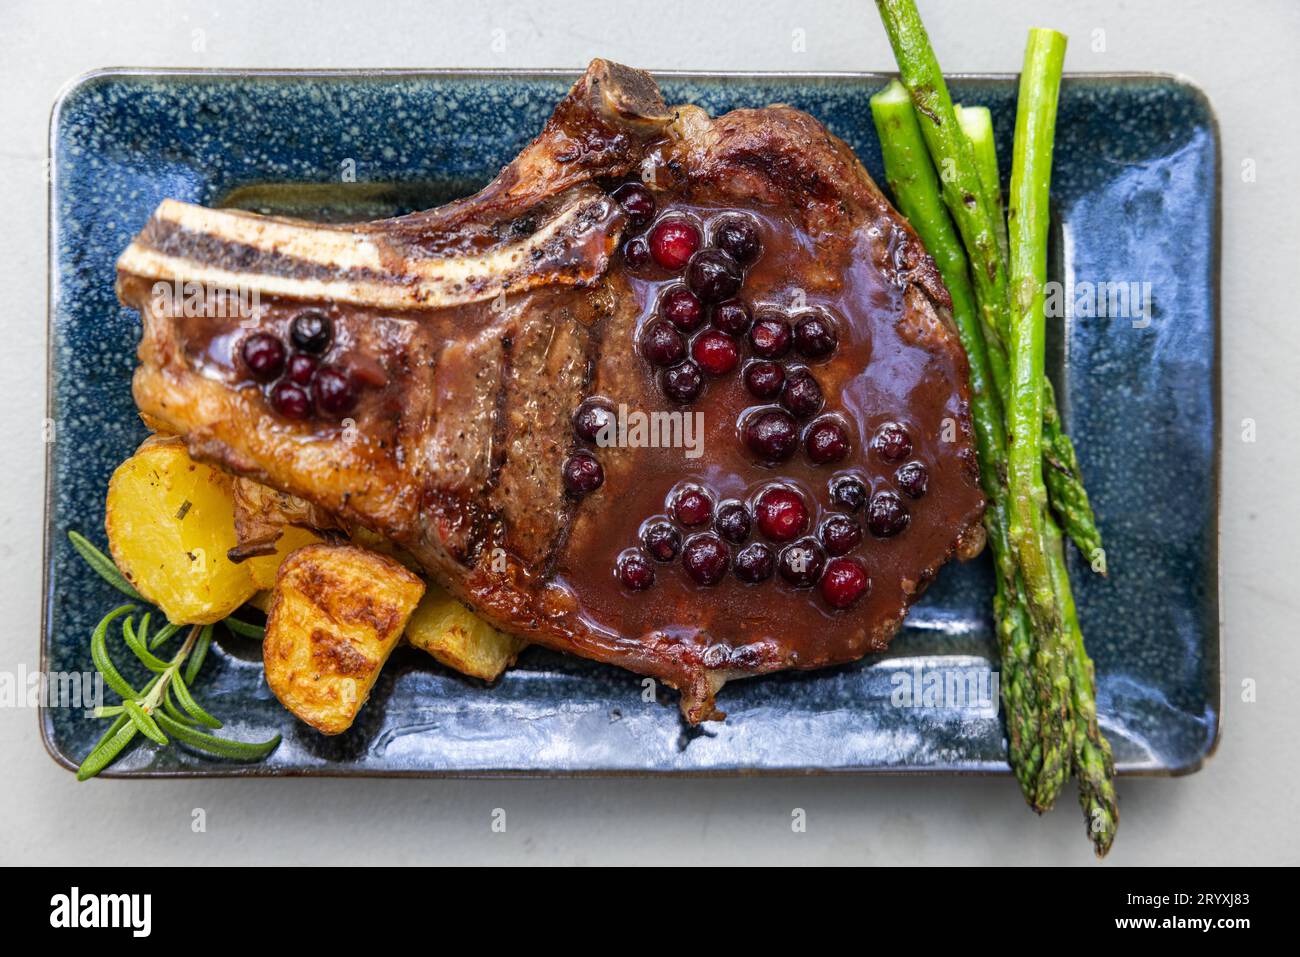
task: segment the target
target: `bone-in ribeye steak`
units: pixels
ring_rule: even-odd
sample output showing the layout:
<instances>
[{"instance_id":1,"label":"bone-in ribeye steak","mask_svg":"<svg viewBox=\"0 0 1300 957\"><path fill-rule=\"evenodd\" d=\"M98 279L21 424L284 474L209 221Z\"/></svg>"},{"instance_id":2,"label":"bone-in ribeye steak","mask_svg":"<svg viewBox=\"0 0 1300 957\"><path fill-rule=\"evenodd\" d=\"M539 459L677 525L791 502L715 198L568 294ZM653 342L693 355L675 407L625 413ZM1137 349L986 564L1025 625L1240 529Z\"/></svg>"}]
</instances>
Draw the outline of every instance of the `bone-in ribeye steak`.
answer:
<instances>
[{"instance_id":1,"label":"bone-in ribeye steak","mask_svg":"<svg viewBox=\"0 0 1300 957\"><path fill-rule=\"evenodd\" d=\"M263 483L401 545L484 618L531 641L656 677L679 689L688 721L720 717L713 696L728 678L845 662L885 648L910 605L949 557L979 551L983 503L972 445L966 361L950 319L948 296L930 257L848 148L808 115L786 106L738 110L714 120L694 106L666 107L650 75L597 59L558 106L540 135L479 194L431 211L359 225L320 225L164 201L118 262L118 295L144 315L133 396L149 424L183 437L194 457ZM189 282L257 296L248 316L209 300L196 310L158 290Z\"/></svg>"}]
</instances>

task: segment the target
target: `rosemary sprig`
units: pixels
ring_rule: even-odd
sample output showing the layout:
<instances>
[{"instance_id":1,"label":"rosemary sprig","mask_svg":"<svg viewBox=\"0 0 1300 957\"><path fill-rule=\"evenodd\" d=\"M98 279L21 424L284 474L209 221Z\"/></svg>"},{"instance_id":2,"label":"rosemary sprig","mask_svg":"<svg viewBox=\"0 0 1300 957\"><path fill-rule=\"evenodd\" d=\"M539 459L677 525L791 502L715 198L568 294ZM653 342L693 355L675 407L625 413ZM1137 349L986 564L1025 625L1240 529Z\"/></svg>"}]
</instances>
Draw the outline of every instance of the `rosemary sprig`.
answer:
<instances>
[{"instance_id":1,"label":"rosemary sprig","mask_svg":"<svg viewBox=\"0 0 1300 957\"><path fill-rule=\"evenodd\" d=\"M242 742L212 735L200 728L219 729L223 724L196 701L190 688L205 661L212 640L213 624L191 626L182 645L169 660L153 653L182 628L169 622L150 635L153 611L147 611L136 624L137 604L127 603L111 610L96 626L91 637L91 658L107 685L122 698L122 704L96 708L95 717L114 719L106 731L91 749L77 771L78 780L89 780L114 761L140 733L162 747L171 744L173 739L193 749L220 758L247 761L261 760L275 750L282 739L279 734L264 742ZM73 547L101 577L118 590L143 603L144 599L123 577L110 558L76 532L68 532ZM108 650L110 627L119 619L124 644L153 676L138 692L118 669ZM260 639L265 636L263 628L229 617L222 622L233 634Z\"/></svg>"}]
</instances>

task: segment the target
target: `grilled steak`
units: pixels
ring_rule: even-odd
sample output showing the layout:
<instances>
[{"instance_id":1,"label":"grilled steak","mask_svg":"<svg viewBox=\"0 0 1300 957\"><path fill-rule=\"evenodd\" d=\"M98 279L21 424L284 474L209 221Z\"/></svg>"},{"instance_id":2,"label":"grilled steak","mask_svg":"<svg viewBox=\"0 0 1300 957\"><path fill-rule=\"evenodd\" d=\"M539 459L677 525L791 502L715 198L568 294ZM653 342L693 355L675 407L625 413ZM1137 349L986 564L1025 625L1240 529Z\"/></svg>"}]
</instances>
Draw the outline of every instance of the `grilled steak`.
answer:
<instances>
[{"instance_id":1,"label":"grilled steak","mask_svg":"<svg viewBox=\"0 0 1300 957\"><path fill-rule=\"evenodd\" d=\"M912 603L948 558L980 550L982 503L971 438L966 362L950 320L948 295L928 254L846 146L810 116L786 106L739 110L714 120L694 106L667 108L649 75L597 59L558 106L540 135L481 193L438 209L369 224L326 226L165 201L119 260L118 294L144 318L133 396L150 425L182 436L195 457L260 482L405 547L440 581L495 625L547 646L654 676L678 689L689 722L721 717L713 697L729 678L846 662L885 648ZM186 296L187 282L223 295Z\"/></svg>"}]
</instances>

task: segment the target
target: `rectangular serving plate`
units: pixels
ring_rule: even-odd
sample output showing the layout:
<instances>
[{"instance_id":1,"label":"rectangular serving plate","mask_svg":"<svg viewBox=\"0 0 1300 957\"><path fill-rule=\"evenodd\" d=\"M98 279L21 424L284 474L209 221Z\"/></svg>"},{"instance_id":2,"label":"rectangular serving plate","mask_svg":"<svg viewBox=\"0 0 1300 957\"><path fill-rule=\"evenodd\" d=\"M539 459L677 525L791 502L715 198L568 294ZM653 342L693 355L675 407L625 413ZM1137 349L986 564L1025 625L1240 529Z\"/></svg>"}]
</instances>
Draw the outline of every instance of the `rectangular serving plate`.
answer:
<instances>
[{"instance_id":1,"label":"rectangular serving plate","mask_svg":"<svg viewBox=\"0 0 1300 957\"><path fill-rule=\"evenodd\" d=\"M1218 334L1219 148L1216 121L1203 93L1179 78L1152 74L1068 75L1062 89L1053 189L1056 223L1051 275L1087 299L1087 284L1150 283L1149 307L1102 319L1082 311L1053 324L1050 362L1106 539L1111 576L1101 580L1072 552L1072 580L1098 679L1098 712L1122 773L1175 774L1196 770L1217 743L1220 708L1218 552L1219 440ZM488 181L537 132L574 77L573 72L263 72L106 70L81 78L58 98L51 123L49 405L42 671L89 672L89 630L120 598L75 555L65 536L73 528L102 544L104 492L109 474L145 435L129 394L140 320L114 298L114 260L163 198L338 221L393 215L466 195ZM352 730L326 739L285 712L265 685L258 645L223 635L199 679L199 694L236 738L261 739L279 731L284 743L265 761L244 766L174 748L135 747L105 773L110 776L289 775L514 775L878 772L1006 773L1005 746L997 707L926 700L927 680L962 680L997 668L989 614L992 577L988 557L946 567L886 653L834 669L733 682L720 697L729 719L688 730L669 695L616 668L533 648L490 689L404 647L394 654ZM809 111L853 147L877 181L884 182L867 98L890 79L886 74L661 74L666 99L697 104L713 113L783 101ZM991 107L1006 181L1015 103L1014 76L958 76L951 80L955 100ZM57 762L75 768L104 726L80 709L49 707L40 711L42 739ZM910 707L900 691L917 687Z\"/></svg>"}]
</instances>

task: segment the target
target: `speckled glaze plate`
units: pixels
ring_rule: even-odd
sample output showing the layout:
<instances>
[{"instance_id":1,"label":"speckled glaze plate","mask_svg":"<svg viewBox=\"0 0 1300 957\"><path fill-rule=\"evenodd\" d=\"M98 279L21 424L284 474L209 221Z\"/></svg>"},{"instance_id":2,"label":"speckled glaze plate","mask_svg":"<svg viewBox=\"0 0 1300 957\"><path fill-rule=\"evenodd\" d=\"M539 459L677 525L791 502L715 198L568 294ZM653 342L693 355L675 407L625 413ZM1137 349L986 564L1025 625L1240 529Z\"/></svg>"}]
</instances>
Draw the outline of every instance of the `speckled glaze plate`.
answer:
<instances>
[{"instance_id":1,"label":"speckled glaze plate","mask_svg":"<svg viewBox=\"0 0 1300 957\"><path fill-rule=\"evenodd\" d=\"M1161 75L1068 76L1062 92L1053 193L1057 220L1052 272L1083 307L1053 325L1049 360L1106 537L1111 576L1103 581L1071 553L1079 610L1099 679L1098 713L1124 773L1183 773L1197 768L1215 747L1219 728L1217 283L1219 150L1214 116L1202 93L1181 80ZM566 73L237 73L105 71L80 79L55 104L51 133L49 429L42 661L45 672L90 672L89 633L117 597L71 550L65 532L76 528L103 545L103 496L110 472L145 436L129 394L140 320L114 298L114 259L164 198L336 221L393 215L466 195L488 181L537 131L574 76ZM990 629L991 568L985 556L965 566L948 565L886 653L845 667L734 682L718 699L729 719L687 731L670 695L647 693L639 675L533 648L493 688L451 672L407 648L396 651L352 730L327 739L290 716L267 689L256 644L223 635L199 680L201 697L233 736L259 740L280 731L284 744L264 762L243 766L173 748L136 747L106 773L117 776L674 773L883 771L1005 772L1004 739L996 708L916 695L910 707L898 691L931 674L977 674L997 666ZM879 181L881 158L866 99L889 79L884 75L659 75L669 102L694 102L713 112L783 101L811 112L853 147ZM45 708L40 727L50 754L69 768L79 762L104 726L79 709ZM954 98L992 108L1006 177L1015 104L1014 77L954 78ZM1138 282L1138 303L1100 317L1086 307L1090 283L1095 304Z\"/></svg>"}]
</instances>

